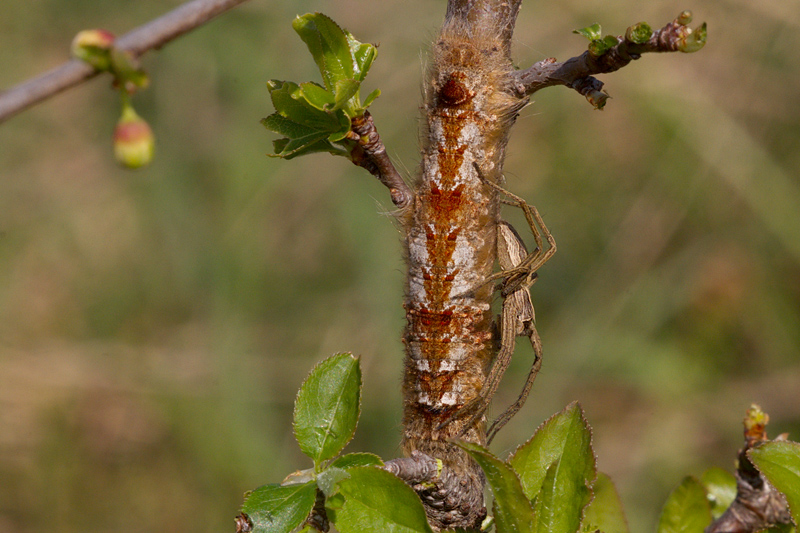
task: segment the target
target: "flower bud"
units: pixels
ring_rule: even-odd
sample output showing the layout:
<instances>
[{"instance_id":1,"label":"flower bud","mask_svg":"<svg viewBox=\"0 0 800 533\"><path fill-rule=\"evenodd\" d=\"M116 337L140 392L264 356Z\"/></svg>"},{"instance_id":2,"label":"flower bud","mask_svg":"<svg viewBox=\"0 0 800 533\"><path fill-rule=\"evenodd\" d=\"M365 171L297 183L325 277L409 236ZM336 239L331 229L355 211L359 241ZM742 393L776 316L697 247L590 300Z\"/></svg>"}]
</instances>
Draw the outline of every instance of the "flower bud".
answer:
<instances>
[{"instance_id":1,"label":"flower bud","mask_svg":"<svg viewBox=\"0 0 800 533\"><path fill-rule=\"evenodd\" d=\"M127 105L123 107L122 115L116 126L113 138L115 156L118 162L128 168L135 169L149 164L153 157L154 147L154 136L151 129L146 121L139 117L131 106Z\"/></svg>"},{"instance_id":2,"label":"flower bud","mask_svg":"<svg viewBox=\"0 0 800 533\"><path fill-rule=\"evenodd\" d=\"M115 39L114 34L105 30L99 29L93 30L85 30L78 33L74 38L71 45L71 53L73 57L83 60L98 70L108 70L110 66L110 51L113 47Z\"/></svg>"}]
</instances>

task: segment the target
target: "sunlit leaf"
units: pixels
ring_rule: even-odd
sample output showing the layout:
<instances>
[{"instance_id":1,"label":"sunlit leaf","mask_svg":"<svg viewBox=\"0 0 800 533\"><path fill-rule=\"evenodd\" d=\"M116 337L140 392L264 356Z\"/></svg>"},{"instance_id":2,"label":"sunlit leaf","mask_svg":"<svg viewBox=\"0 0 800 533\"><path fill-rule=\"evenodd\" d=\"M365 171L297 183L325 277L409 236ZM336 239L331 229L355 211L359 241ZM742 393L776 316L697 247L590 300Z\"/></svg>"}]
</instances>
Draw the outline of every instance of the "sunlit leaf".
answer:
<instances>
[{"instance_id":1,"label":"sunlit leaf","mask_svg":"<svg viewBox=\"0 0 800 533\"><path fill-rule=\"evenodd\" d=\"M380 96L381 92L379 89L376 89L370 93L366 98L364 101L363 106L365 108L369 107L378 96Z\"/></svg>"},{"instance_id":2,"label":"sunlit leaf","mask_svg":"<svg viewBox=\"0 0 800 533\"><path fill-rule=\"evenodd\" d=\"M595 23L590 26L580 29L573 30L573 33L581 35L585 37L591 41L601 38L601 27L599 23Z\"/></svg>"},{"instance_id":3,"label":"sunlit leaf","mask_svg":"<svg viewBox=\"0 0 800 533\"><path fill-rule=\"evenodd\" d=\"M295 403L294 416L294 426L295 436L303 452L314 460L315 465L333 457L340 452L354 434L360 410L361 373L358 359L351 354L345 353L335 355L318 364L312 371L301 387Z\"/></svg>"},{"instance_id":4,"label":"sunlit leaf","mask_svg":"<svg viewBox=\"0 0 800 533\"><path fill-rule=\"evenodd\" d=\"M280 86L271 86L270 93L273 104L277 113L297 123L317 131L330 133L338 130L340 125L339 120L334 114L321 110L310 104L306 98L300 86L291 82L282 82Z\"/></svg>"},{"instance_id":5,"label":"sunlit leaf","mask_svg":"<svg viewBox=\"0 0 800 533\"><path fill-rule=\"evenodd\" d=\"M310 513L314 505L316 496L316 483L312 481L301 485L285 485L271 484L260 487L249 493L246 497L241 511L248 515L253 525L253 533L288 533L300 526Z\"/></svg>"},{"instance_id":6,"label":"sunlit leaf","mask_svg":"<svg viewBox=\"0 0 800 533\"><path fill-rule=\"evenodd\" d=\"M332 19L320 13L309 13L296 18L293 23L293 27L308 47L321 73L326 89L332 92L337 81L354 78L354 60L346 34Z\"/></svg>"},{"instance_id":7,"label":"sunlit leaf","mask_svg":"<svg viewBox=\"0 0 800 533\"><path fill-rule=\"evenodd\" d=\"M377 49L374 45L367 43L361 43L354 38L349 32L345 32L355 61L355 79L359 81L363 81L367 74L373 62L377 56Z\"/></svg>"},{"instance_id":8,"label":"sunlit leaf","mask_svg":"<svg viewBox=\"0 0 800 533\"><path fill-rule=\"evenodd\" d=\"M309 104L318 110L325 111L332 107L335 101L334 94L317 84L312 82L300 83L302 95Z\"/></svg>"},{"instance_id":9,"label":"sunlit leaf","mask_svg":"<svg viewBox=\"0 0 800 533\"><path fill-rule=\"evenodd\" d=\"M394 533L432 533L420 499L411 487L389 472L373 467L356 467L348 470L349 477L339 482L337 494L326 500L326 508L329 518L341 533L361 533L367 531Z\"/></svg>"},{"instance_id":10,"label":"sunlit leaf","mask_svg":"<svg viewBox=\"0 0 800 533\"><path fill-rule=\"evenodd\" d=\"M336 82L334 91L335 97L335 103L333 109L340 109L354 96L358 93L360 86L360 81L350 79L346 80L340 80Z\"/></svg>"},{"instance_id":11,"label":"sunlit leaf","mask_svg":"<svg viewBox=\"0 0 800 533\"><path fill-rule=\"evenodd\" d=\"M568 448L574 456L580 456L584 462L583 466L588 470L588 463L585 462L589 456L591 435L579 405L574 401L561 412L554 415L540 426L531 439L519 447L510 458L509 462L519 476L527 497L532 500L539 492L547 470L553 462L559 460Z\"/></svg>"},{"instance_id":12,"label":"sunlit leaf","mask_svg":"<svg viewBox=\"0 0 800 533\"><path fill-rule=\"evenodd\" d=\"M497 533L533 533L534 517L530 502L523 491L519 478L510 466L496 457L483 447L472 443L459 442L458 445L469 453L472 458L479 464L483 471L494 496L493 512Z\"/></svg>"}]
</instances>

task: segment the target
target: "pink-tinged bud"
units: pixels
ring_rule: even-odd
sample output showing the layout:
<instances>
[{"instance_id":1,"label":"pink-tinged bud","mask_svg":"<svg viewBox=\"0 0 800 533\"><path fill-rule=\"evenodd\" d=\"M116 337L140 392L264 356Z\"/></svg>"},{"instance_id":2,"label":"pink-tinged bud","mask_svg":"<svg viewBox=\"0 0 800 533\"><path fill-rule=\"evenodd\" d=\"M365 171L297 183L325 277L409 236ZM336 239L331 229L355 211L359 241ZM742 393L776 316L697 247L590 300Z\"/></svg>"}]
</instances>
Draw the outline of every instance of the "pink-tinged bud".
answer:
<instances>
[{"instance_id":1,"label":"pink-tinged bud","mask_svg":"<svg viewBox=\"0 0 800 533\"><path fill-rule=\"evenodd\" d=\"M71 52L73 57L83 60L98 70L108 70L110 66L110 51L113 47L115 39L114 34L105 30L99 29L93 30L85 30L78 33L73 40L71 46Z\"/></svg>"},{"instance_id":2,"label":"pink-tinged bud","mask_svg":"<svg viewBox=\"0 0 800 533\"><path fill-rule=\"evenodd\" d=\"M149 164L153 158L154 148L154 136L147 122L137 115L131 106L125 106L115 129L113 138L114 144L114 151L117 161L127 168L135 169Z\"/></svg>"}]
</instances>

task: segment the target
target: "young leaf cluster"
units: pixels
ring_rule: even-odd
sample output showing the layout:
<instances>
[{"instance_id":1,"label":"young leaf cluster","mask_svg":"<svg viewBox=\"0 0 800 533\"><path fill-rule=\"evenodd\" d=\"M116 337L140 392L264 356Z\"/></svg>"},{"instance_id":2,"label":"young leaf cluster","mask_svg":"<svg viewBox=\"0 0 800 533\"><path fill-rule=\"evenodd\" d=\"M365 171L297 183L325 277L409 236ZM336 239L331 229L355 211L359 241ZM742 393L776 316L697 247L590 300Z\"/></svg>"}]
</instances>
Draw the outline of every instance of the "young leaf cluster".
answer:
<instances>
[{"instance_id":1,"label":"young leaf cluster","mask_svg":"<svg viewBox=\"0 0 800 533\"><path fill-rule=\"evenodd\" d=\"M242 509L251 532L289 533L299 529L310 532L318 529L311 516L322 514L342 533L394 531L408 533L432 533L421 502L414 490L392 474L380 468L384 464L379 457L364 452L338 456L354 434L360 409L361 374L358 360L350 354L337 354L317 365L299 389L294 412L294 433L301 450L313 461L314 467L288 476L283 483L265 485L247 494ZM613 485L606 476L597 477L589 427L578 405L574 403L544 423L530 440L521 446L506 462L479 445L459 443L484 470L494 496L494 524L498 533L517 532L554 532L573 533L601 529L608 533L628 533L627 524Z\"/></svg>"},{"instance_id":2,"label":"young leaf cluster","mask_svg":"<svg viewBox=\"0 0 800 533\"><path fill-rule=\"evenodd\" d=\"M432 533L419 498L412 489L389 472L376 468L384 464L378 456L366 453L339 454L354 435L360 410L361 373L358 359L347 353L332 356L316 366L301 386L297 396L294 412L294 434L301 449L313 462L313 468L291 474L282 483L264 485L246 494L242 512L249 523L246 529L255 533L289 533L299 529L308 532L318 529L311 515L322 514L343 533L366 531L395 531ZM325 505L319 507L320 493Z\"/></svg>"},{"instance_id":3,"label":"young leaf cluster","mask_svg":"<svg viewBox=\"0 0 800 533\"><path fill-rule=\"evenodd\" d=\"M324 529L314 517L321 517L344 533L394 532L411 533L433 533L420 500L412 488L382 467L384 463L378 456L367 453L340 454L354 435L360 411L361 372L358 359L346 353L332 356L316 366L299 389L294 410L294 434L302 452L312 460L314 467L289 475L282 483L264 485L247 494L242 509L250 531L257 533L289 533L299 530L308 533ZM597 470L591 443L591 429L578 403L573 403L543 423L505 462L478 444L457 442L481 467L493 494L492 517L484 523L484 532L493 526L499 533L629 533L621 502L610 478ZM735 476L719 468L711 468L699 480L689 476L670 494L659 519L658 533L701 533L713 520L719 518L735 499L737 488ZM795 523L800 517L800 444L786 441L771 441L750 450L747 455L763 475L786 496Z\"/></svg>"},{"instance_id":4,"label":"young leaf cluster","mask_svg":"<svg viewBox=\"0 0 800 533\"><path fill-rule=\"evenodd\" d=\"M590 26L580 29L573 30L573 33L581 35L587 38L590 42L588 49L589 53L594 57L600 57L613 47L619 43L618 39L611 35L603 37L601 27L599 23L595 23ZM648 31L647 38L649 38L651 31ZM647 26L646 24L642 23L640 25ZM651 29L648 26L647 31Z\"/></svg>"},{"instance_id":5,"label":"young leaf cluster","mask_svg":"<svg viewBox=\"0 0 800 533\"><path fill-rule=\"evenodd\" d=\"M297 83L289 81L272 80L268 82L268 89L276 112L262 120L264 127L284 137L273 142L275 152L273 156L287 159L315 152L329 152L336 155L349 156L355 141L349 137L352 119L361 116L380 93L377 89L368 95L362 104L359 92L361 85L377 55L377 50L374 45L360 42L324 14L316 13L296 17L292 26L307 46L322 76L323 85L313 82Z\"/></svg>"}]
</instances>

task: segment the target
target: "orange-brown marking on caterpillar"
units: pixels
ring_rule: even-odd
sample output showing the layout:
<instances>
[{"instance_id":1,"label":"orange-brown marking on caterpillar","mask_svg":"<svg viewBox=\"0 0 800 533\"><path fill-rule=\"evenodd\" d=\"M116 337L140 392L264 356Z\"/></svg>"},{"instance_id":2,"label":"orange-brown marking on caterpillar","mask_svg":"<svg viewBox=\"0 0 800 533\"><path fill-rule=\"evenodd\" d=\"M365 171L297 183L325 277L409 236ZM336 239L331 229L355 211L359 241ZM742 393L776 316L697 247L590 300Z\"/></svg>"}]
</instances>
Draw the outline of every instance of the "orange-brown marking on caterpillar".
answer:
<instances>
[{"instance_id":1,"label":"orange-brown marking on caterpillar","mask_svg":"<svg viewBox=\"0 0 800 533\"><path fill-rule=\"evenodd\" d=\"M431 524L438 529L477 527L485 513L483 506L483 475L475 463L448 439L462 433L466 420L448 416L479 395L496 350L491 309L492 287L481 283L493 272L499 207L496 191L485 184L484 177L498 182L508 131L521 101L506 91L508 73L514 71L496 35L464 34L446 25L440 40L435 45L433 65L426 86L425 112L427 121L422 156L422 172L416 188L414 204L404 220L409 270L405 305L407 322L404 338L406 353L404 383L403 449L408 455L416 451L441 460L451 476L434 484L416 488L426 506ZM484 420L478 420L463 432L463 440L485 444Z\"/></svg>"}]
</instances>

